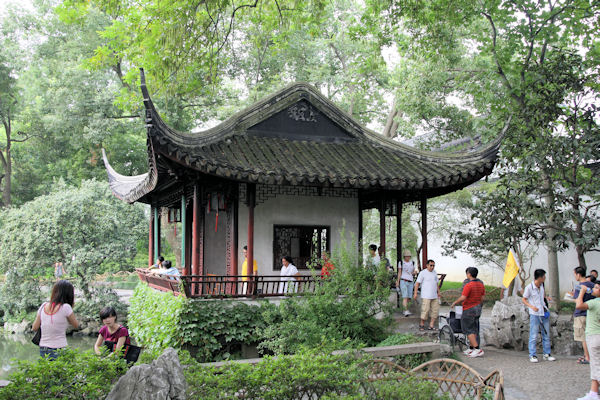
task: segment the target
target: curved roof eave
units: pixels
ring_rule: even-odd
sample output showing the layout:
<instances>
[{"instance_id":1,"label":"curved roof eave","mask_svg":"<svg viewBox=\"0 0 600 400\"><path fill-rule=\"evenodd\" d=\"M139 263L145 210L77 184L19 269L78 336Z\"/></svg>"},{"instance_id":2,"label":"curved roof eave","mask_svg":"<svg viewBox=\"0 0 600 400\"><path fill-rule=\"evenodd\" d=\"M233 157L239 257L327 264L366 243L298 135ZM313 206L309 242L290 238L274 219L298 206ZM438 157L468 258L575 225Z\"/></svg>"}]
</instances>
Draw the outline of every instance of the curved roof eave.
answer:
<instances>
[{"instance_id":1,"label":"curved roof eave","mask_svg":"<svg viewBox=\"0 0 600 400\"><path fill-rule=\"evenodd\" d=\"M114 195L118 198L129 203L134 203L153 190L156 186L158 179L157 171L155 166L151 165L149 172L140 175L132 176L127 176L117 173L110 164L104 148L102 150L102 155L105 167L106 168L110 187Z\"/></svg>"},{"instance_id":2,"label":"curved roof eave","mask_svg":"<svg viewBox=\"0 0 600 400\"><path fill-rule=\"evenodd\" d=\"M247 128L277 112L306 95L329 117L346 128L353 136L379 146L387 148L398 153L424 161L439 162L450 164L475 162L492 157L498 152L505 130L493 141L475 150L467 152L437 152L418 149L393 140L364 127L351 116L339 108L310 84L302 82L290 84L272 95L267 96L250 106L236 113L216 126L203 131L192 133L178 131L168 126L162 119L156 109L149 94L146 84L144 71L140 68L141 80L141 89L146 110L146 123L148 128L155 127L156 131L167 135L170 142L174 144L192 147L206 146L225 139L233 134L242 132ZM270 109L270 113L265 116L261 112L272 105L279 105Z\"/></svg>"}]
</instances>

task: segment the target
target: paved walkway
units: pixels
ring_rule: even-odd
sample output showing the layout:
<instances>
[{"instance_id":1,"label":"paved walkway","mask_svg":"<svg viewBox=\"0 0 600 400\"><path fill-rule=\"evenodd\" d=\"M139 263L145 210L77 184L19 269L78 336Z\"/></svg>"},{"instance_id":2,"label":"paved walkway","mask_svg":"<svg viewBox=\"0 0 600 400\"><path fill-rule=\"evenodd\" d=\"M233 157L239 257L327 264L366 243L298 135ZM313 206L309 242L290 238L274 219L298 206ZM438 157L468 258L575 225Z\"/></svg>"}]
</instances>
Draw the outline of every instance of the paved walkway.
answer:
<instances>
[{"instance_id":1,"label":"paved walkway","mask_svg":"<svg viewBox=\"0 0 600 400\"><path fill-rule=\"evenodd\" d=\"M484 376L496 369L502 370L505 381L505 393L507 400L539 400L567 399L574 400L583 396L589 389L590 375L589 365L583 365L577 364L577 357L571 357L559 356L555 362L547 362L541 361L536 364L529 363L527 351L518 351L489 347L484 345L485 357L471 359L459 353L459 359L467 364ZM396 322L395 332L409 332L435 339L438 333L422 332L418 331L419 316L404 317L397 313L394 315ZM480 323L482 331L490 325L491 308L487 307L483 311ZM448 315L449 307L443 305L440 309L440 315ZM560 318L570 318L570 315L561 315Z\"/></svg>"},{"instance_id":2,"label":"paved walkway","mask_svg":"<svg viewBox=\"0 0 600 400\"><path fill-rule=\"evenodd\" d=\"M558 357L557 361L551 362L541 361L535 365L529 362L527 352L499 349L484 347L485 355L479 358L469 358L461 354L460 359L484 376L495 369L499 369L503 372L505 383L505 394L507 400L528 400L565 399L574 400L584 395L589 389L590 382L589 373L589 365L578 365L575 357Z\"/></svg>"}]
</instances>

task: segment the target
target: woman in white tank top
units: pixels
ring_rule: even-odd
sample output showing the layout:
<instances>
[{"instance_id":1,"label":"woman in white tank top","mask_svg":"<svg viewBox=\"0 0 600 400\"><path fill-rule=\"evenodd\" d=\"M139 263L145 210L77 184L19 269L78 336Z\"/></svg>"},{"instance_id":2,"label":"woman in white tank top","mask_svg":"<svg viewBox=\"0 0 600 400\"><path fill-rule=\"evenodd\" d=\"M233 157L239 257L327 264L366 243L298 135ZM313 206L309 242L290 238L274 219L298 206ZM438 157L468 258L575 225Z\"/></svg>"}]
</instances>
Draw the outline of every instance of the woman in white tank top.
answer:
<instances>
[{"instance_id":1,"label":"woman in white tank top","mask_svg":"<svg viewBox=\"0 0 600 400\"><path fill-rule=\"evenodd\" d=\"M74 288L72 284L65 280L60 280L53 286L49 302L43 303L38 310L37 315L32 328L35 331L41 327L40 352L41 357L47 357L51 359L56 359L58 355L58 350L67 346L66 331L69 323L77 329L79 325L76 319L72 309L74 302Z\"/></svg>"}]
</instances>

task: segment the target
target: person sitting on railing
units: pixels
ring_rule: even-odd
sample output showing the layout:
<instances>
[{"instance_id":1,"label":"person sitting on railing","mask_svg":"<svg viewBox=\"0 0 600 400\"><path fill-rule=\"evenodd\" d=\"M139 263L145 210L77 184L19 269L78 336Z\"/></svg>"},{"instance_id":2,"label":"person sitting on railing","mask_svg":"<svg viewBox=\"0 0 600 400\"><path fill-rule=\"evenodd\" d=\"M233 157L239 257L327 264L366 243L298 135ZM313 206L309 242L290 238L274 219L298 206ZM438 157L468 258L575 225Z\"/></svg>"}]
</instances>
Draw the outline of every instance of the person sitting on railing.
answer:
<instances>
[{"instance_id":1,"label":"person sitting on railing","mask_svg":"<svg viewBox=\"0 0 600 400\"><path fill-rule=\"evenodd\" d=\"M150 267L148 268L151 269L157 269L161 268L163 261L164 263L164 258L163 256L159 256L157 259L156 263Z\"/></svg>"},{"instance_id":2,"label":"person sitting on railing","mask_svg":"<svg viewBox=\"0 0 600 400\"><path fill-rule=\"evenodd\" d=\"M295 280L298 281L301 275L296 267L292 264L293 260L292 260L291 256L284 256L282 259L282 266L280 274L282 283L283 281L284 283L279 285L279 293L284 294L290 292L296 292L298 287L297 281L291 284L288 289L288 283Z\"/></svg>"},{"instance_id":3,"label":"person sitting on railing","mask_svg":"<svg viewBox=\"0 0 600 400\"><path fill-rule=\"evenodd\" d=\"M180 274L179 270L173 266L172 265L171 261L167 260L163 261L160 268L156 270L152 270L151 273L158 275L166 275L172 277L177 278L181 275Z\"/></svg>"}]
</instances>

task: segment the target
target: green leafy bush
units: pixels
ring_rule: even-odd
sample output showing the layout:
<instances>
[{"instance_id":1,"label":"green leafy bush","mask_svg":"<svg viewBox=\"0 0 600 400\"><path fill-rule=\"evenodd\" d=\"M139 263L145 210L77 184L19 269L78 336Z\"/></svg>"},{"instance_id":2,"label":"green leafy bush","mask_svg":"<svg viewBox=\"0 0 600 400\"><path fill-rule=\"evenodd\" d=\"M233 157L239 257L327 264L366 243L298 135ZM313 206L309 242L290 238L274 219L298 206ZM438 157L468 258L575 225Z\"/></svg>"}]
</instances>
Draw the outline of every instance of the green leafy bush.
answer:
<instances>
[{"instance_id":1,"label":"green leafy bush","mask_svg":"<svg viewBox=\"0 0 600 400\"><path fill-rule=\"evenodd\" d=\"M244 364L233 363L221 368L204 367L196 363L189 364L185 370L188 387L188 398L208 400L217 399L235 399L239 398L269 400L281 399L298 400L306 398L335 399L402 399L423 400L440 399L436 396L437 386L413 377L399 375L400 380L368 382L369 370L365 359L349 354L336 356L318 351L302 351L297 354L266 358L255 366Z\"/></svg>"},{"instance_id":2,"label":"green leafy bush","mask_svg":"<svg viewBox=\"0 0 600 400\"><path fill-rule=\"evenodd\" d=\"M361 345L375 345L386 337L386 330L390 323L391 304L388 299L390 292L387 272L384 265L377 269L365 268L357 261L355 252L341 248L332 258L335 269L333 274L319 284L313 293L307 293L302 296L296 296L283 300L278 307L270 306L263 306L263 317L265 321L265 328L262 332L263 339L258 350L269 351L277 354L296 353L301 347L317 347L323 340L339 342L349 339L348 347L357 347Z\"/></svg>"},{"instance_id":3,"label":"green leafy bush","mask_svg":"<svg viewBox=\"0 0 600 400\"><path fill-rule=\"evenodd\" d=\"M210 361L228 358L234 353L240 351L242 344L250 345L258 343L259 339L257 333L263 330L265 325L259 306L252 306L244 303L218 300L214 301L196 300L185 303L180 314L180 324L178 332L183 344L197 347L197 357L204 361Z\"/></svg>"},{"instance_id":4,"label":"green leafy bush","mask_svg":"<svg viewBox=\"0 0 600 400\"><path fill-rule=\"evenodd\" d=\"M128 317L128 326L132 335L137 341L141 345L150 350L161 350L170 346L176 348L180 348L182 344L182 339L178 331L180 323L180 314L185 304L188 300L181 296L175 296L169 292L161 292L148 287L146 284L140 283L136 288L133 295L130 300L130 305Z\"/></svg>"},{"instance_id":5,"label":"green leafy bush","mask_svg":"<svg viewBox=\"0 0 600 400\"><path fill-rule=\"evenodd\" d=\"M0 400L49 399L84 399L88 400L103 399L108 395L113 384L127 369L125 359L118 357L101 357L94 354L91 350L82 353L76 350L66 348L58 360L52 361L42 358L32 361L19 361L14 371L8 379L12 382L6 387L0 390Z\"/></svg>"}]
</instances>

